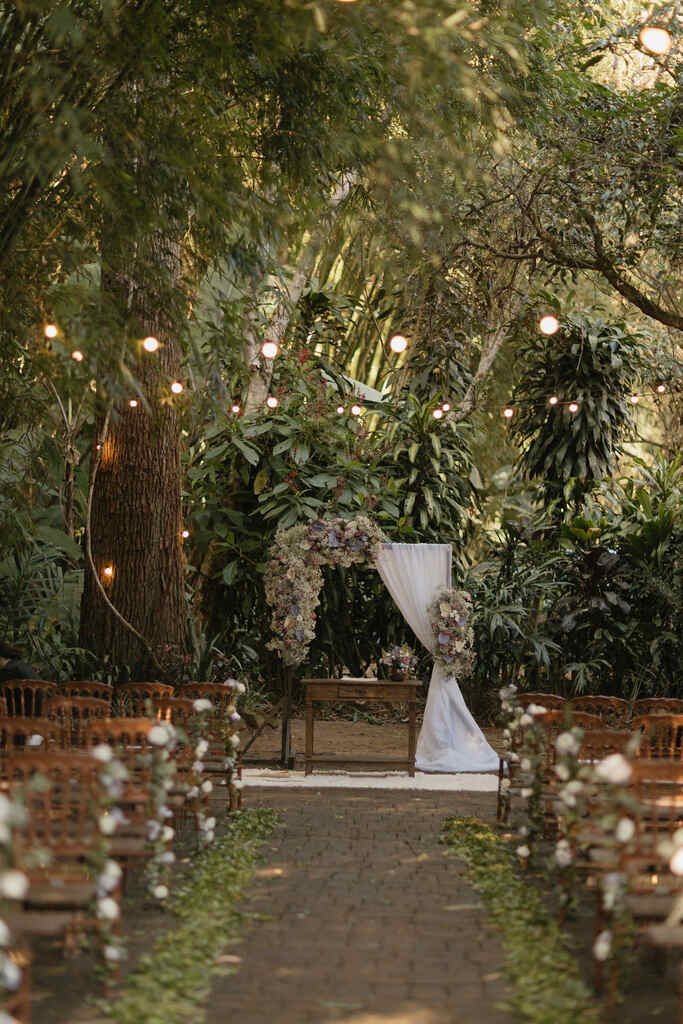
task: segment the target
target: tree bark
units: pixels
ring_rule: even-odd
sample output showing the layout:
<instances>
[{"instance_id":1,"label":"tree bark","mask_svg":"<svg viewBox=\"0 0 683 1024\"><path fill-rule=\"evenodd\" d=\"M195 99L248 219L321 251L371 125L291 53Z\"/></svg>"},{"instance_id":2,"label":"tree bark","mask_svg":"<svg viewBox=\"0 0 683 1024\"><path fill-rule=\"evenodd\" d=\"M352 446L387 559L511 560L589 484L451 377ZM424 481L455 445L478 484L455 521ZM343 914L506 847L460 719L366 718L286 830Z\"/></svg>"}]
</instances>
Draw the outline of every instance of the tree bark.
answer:
<instances>
[{"instance_id":1,"label":"tree bark","mask_svg":"<svg viewBox=\"0 0 683 1024\"><path fill-rule=\"evenodd\" d=\"M170 311L174 306L152 287L138 287L135 264L122 273L114 259L103 272L103 287L128 308L127 318L136 325L140 338L153 334L160 342L160 349L150 354L142 350L134 373L149 407L139 398L135 409L123 402L114 408L99 452L92 450L91 471L95 473L89 529L94 566L109 598L120 614L145 638L148 646L112 612L103 599L87 559L81 611L80 643L101 657L108 656L114 664L125 665L141 677L158 674L153 655L166 645L183 653L186 641L182 556L180 422L170 384L179 378L181 366L180 327ZM145 241L145 265L162 267L168 275L167 284L180 282L180 262L177 246L160 236ZM104 417L98 423L97 437L102 430Z\"/></svg>"}]
</instances>

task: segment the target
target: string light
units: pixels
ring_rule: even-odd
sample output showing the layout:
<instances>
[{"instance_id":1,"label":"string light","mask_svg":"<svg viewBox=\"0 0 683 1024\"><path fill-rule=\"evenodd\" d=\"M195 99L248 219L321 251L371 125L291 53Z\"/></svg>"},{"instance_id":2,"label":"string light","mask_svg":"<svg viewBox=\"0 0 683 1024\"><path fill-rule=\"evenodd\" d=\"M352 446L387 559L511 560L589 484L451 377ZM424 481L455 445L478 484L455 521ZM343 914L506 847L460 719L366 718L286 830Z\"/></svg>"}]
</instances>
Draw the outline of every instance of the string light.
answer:
<instances>
[{"instance_id":1,"label":"string light","mask_svg":"<svg viewBox=\"0 0 683 1024\"><path fill-rule=\"evenodd\" d=\"M443 416L444 414L442 409L440 408L435 408L432 413L433 418L437 420L440 420Z\"/></svg>"},{"instance_id":2,"label":"string light","mask_svg":"<svg viewBox=\"0 0 683 1024\"><path fill-rule=\"evenodd\" d=\"M271 409L275 409L279 405L277 397L271 395L266 398L266 405Z\"/></svg>"},{"instance_id":3,"label":"string light","mask_svg":"<svg viewBox=\"0 0 683 1024\"><path fill-rule=\"evenodd\" d=\"M557 405L559 400L557 395L553 395L548 399L549 405L553 406Z\"/></svg>"},{"instance_id":4,"label":"string light","mask_svg":"<svg viewBox=\"0 0 683 1024\"><path fill-rule=\"evenodd\" d=\"M171 384L170 389L174 394L178 394L182 393L183 389L183 384L179 381L175 381Z\"/></svg>"},{"instance_id":5,"label":"string light","mask_svg":"<svg viewBox=\"0 0 683 1024\"><path fill-rule=\"evenodd\" d=\"M134 399L130 399L128 405L132 408L136 408L138 405L138 400L133 398Z\"/></svg>"},{"instance_id":6,"label":"string light","mask_svg":"<svg viewBox=\"0 0 683 1024\"><path fill-rule=\"evenodd\" d=\"M442 408L443 412L445 413L449 412L451 408L450 403L446 402L444 402L441 408Z\"/></svg>"},{"instance_id":7,"label":"string light","mask_svg":"<svg viewBox=\"0 0 683 1024\"><path fill-rule=\"evenodd\" d=\"M635 404L634 405L639 403L639 398L638 394L633 393L630 397L631 404Z\"/></svg>"},{"instance_id":8,"label":"string light","mask_svg":"<svg viewBox=\"0 0 683 1024\"><path fill-rule=\"evenodd\" d=\"M268 359L274 359L277 355L279 351L279 347L277 343L273 341L266 341L262 346L261 351L263 356Z\"/></svg>"},{"instance_id":9,"label":"string light","mask_svg":"<svg viewBox=\"0 0 683 1024\"><path fill-rule=\"evenodd\" d=\"M660 383L657 387L656 389L657 393L661 394L665 393L666 389L665 385Z\"/></svg>"},{"instance_id":10,"label":"string light","mask_svg":"<svg viewBox=\"0 0 683 1024\"><path fill-rule=\"evenodd\" d=\"M240 413L241 409L240 405L236 403L231 406L231 412L236 415Z\"/></svg>"},{"instance_id":11,"label":"string light","mask_svg":"<svg viewBox=\"0 0 683 1024\"><path fill-rule=\"evenodd\" d=\"M84 361L84 355L81 350L74 350L71 354L72 359L78 362Z\"/></svg>"},{"instance_id":12,"label":"string light","mask_svg":"<svg viewBox=\"0 0 683 1024\"><path fill-rule=\"evenodd\" d=\"M182 530L182 535L183 539L185 539L189 538L190 534L189 535L189 530L185 529Z\"/></svg>"},{"instance_id":13,"label":"string light","mask_svg":"<svg viewBox=\"0 0 683 1024\"><path fill-rule=\"evenodd\" d=\"M540 320L538 325L541 332L547 335L551 335L557 332L559 328L559 320L553 315L545 315Z\"/></svg>"},{"instance_id":14,"label":"string light","mask_svg":"<svg viewBox=\"0 0 683 1024\"><path fill-rule=\"evenodd\" d=\"M152 353L156 352L159 347L159 342L157 338L153 336L149 336L144 339L142 343L143 347L147 352Z\"/></svg>"},{"instance_id":15,"label":"string light","mask_svg":"<svg viewBox=\"0 0 683 1024\"><path fill-rule=\"evenodd\" d=\"M670 51L672 44L672 39L670 34L665 28L647 25L640 30L639 37L641 44L652 53L659 55L664 55Z\"/></svg>"},{"instance_id":16,"label":"string light","mask_svg":"<svg viewBox=\"0 0 683 1024\"><path fill-rule=\"evenodd\" d=\"M106 565L103 570L103 575L109 579L113 577L114 570L112 565Z\"/></svg>"},{"instance_id":17,"label":"string light","mask_svg":"<svg viewBox=\"0 0 683 1024\"><path fill-rule=\"evenodd\" d=\"M58 333L58 327L53 323L48 323L44 329L44 333L47 338L52 339L56 337Z\"/></svg>"},{"instance_id":18,"label":"string light","mask_svg":"<svg viewBox=\"0 0 683 1024\"><path fill-rule=\"evenodd\" d=\"M343 415L345 411L345 410L344 406L340 404L336 407L336 411L338 415Z\"/></svg>"},{"instance_id":19,"label":"string light","mask_svg":"<svg viewBox=\"0 0 683 1024\"><path fill-rule=\"evenodd\" d=\"M390 340L390 347L392 351L398 354L406 350L408 343L406 337L400 334L395 334Z\"/></svg>"},{"instance_id":20,"label":"string light","mask_svg":"<svg viewBox=\"0 0 683 1024\"><path fill-rule=\"evenodd\" d=\"M508 406L504 408L503 412L503 416L508 419L512 418L513 414L514 416L514 410L510 407Z\"/></svg>"},{"instance_id":21,"label":"string light","mask_svg":"<svg viewBox=\"0 0 683 1024\"><path fill-rule=\"evenodd\" d=\"M575 413L578 411L579 407L578 403L574 402L570 402L568 408L571 413Z\"/></svg>"},{"instance_id":22,"label":"string light","mask_svg":"<svg viewBox=\"0 0 683 1024\"><path fill-rule=\"evenodd\" d=\"M363 411L361 406L357 404L352 404L350 411L353 416L357 416L361 415L362 411Z\"/></svg>"}]
</instances>

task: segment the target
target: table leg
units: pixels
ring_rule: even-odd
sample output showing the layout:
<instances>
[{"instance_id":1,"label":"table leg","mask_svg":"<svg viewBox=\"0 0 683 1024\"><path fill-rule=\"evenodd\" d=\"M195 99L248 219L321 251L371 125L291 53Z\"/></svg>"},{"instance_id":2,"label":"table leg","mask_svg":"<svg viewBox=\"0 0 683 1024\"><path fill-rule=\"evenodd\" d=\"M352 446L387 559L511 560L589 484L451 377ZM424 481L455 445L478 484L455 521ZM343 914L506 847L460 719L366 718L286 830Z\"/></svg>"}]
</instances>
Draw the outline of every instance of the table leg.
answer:
<instances>
[{"instance_id":1,"label":"table leg","mask_svg":"<svg viewBox=\"0 0 683 1024\"><path fill-rule=\"evenodd\" d=\"M314 742L314 728L313 705L312 699L307 697L306 701L305 720L305 775L309 775L312 770L312 762Z\"/></svg>"},{"instance_id":2,"label":"table leg","mask_svg":"<svg viewBox=\"0 0 683 1024\"><path fill-rule=\"evenodd\" d=\"M409 750L409 773L410 777L414 777L415 773L416 737L416 700L410 700L408 706L409 730L409 738L408 742Z\"/></svg>"}]
</instances>

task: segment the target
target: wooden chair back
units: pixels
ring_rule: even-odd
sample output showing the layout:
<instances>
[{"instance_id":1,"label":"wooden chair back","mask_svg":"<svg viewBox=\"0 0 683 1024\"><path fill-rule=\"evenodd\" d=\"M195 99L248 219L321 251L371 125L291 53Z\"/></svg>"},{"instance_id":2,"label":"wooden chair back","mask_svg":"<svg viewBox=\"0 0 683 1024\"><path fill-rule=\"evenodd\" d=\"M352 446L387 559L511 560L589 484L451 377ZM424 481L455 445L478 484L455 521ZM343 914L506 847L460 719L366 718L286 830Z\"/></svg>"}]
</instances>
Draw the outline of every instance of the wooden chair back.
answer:
<instances>
[{"instance_id":1,"label":"wooden chair back","mask_svg":"<svg viewBox=\"0 0 683 1024\"><path fill-rule=\"evenodd\" d=\"M635 749L635 741L643 742L638 734L626 729L621 730L600 728L585 730L582 740L579 755L579 760L586 763L595 763L614 753L620 753L626 756L636 756L636 750L631 748L631 743Z\"/></svg>"},{"instance_id":2,"label":"wooden chair back","mask_svg":"<svg viewBox=\"0 0 683 1024\"><path fill-rule=\"evenodd\" d=\"M41 719L20 717L6 716L0 719L0 765L2 765L2 777L6 778L6 764L8 756L22 755L29 751L35 751L39 750L48 751L58 747L61 739L59 728L55 722L45 718ZM42 742L33 741L39 736Z\"/></svg>"},{"instance_id":3,"label":"wooden chair back","mask_svg":"<svg viewBox=\"0 0 683 1024\"><path fill-rule=\"evenodd\" d=\"M151 712L155 701L166 699L173 697L174 689L172 685L159 682L131 682L120 685L117 689L118 707L118 716L142 717Z\"/></svg>"},{"instance_id":4,"label":"wooden chair back","mask_svg":"<svg viewBox=\"0 0 683 1024\"><path fill-rule=\"evenodd\" d=\"M683 714L683 699L669 698L640 698L633 701L632 714L634 718L647 715L662 714Z\"/></svg>"},{"instance_id":5,"label":"wooden chair back","mask_svg":"<svg viewBox=\"0 0 683 1024\"><path fill-rule=\"evenodd\" d=\"M47 699L47 716L59 724L61 735L61 746L71 745L76 746L82 746L82 734L85 724L93 719L110 717L110 705L108 701L92 697L63 697L59 696Z\"/></svg>"},{"instance_id":6,"label":"wooden chair back","mask_svg":"<svg viewBox=\"0 0 683 1024\"><path fill-rule=\"evenodd\" d=\"M569 702L573 712L587 713L599 717L604 728L617 729L622 729L626 727L630 719L631 711L629 702L620 698L597 695L581 696L572 698Z\"/></svg>"},{"instance_id":7,"label":"wooden chair back","mask_svg":"<svg viewBox=\"0 0 683 1024\"><path fill-rule=\"evenodd\" d=\"M567 702L563 696L538 692L524 692L517 695L518 702L525 708L531 704L535 704L550 709L561 709L565 707Z\"/></svg>"},{"instance_id":8,"label":"wooden chair back","mask_svg":"<svg viewBox=\"0 0 683 1024\"><path fill-rule=\"evenodd\" d=\"M2 695L6 701L7 715L19 717L35 717L39 718L45 716L45 702L47 698L53 695L56 688L54 683L47 681L35 679L19 679L7 681L2 685Z\"/></svg>"},{"instance_id":9,"label":"wooden chair back","mask_svg":"<svg viewBox=\"0 0 683 1024\"><path fill-rule=\"evenodd\" d=\"M211 700L217 712L225 714L228 708L234 701L236 696L232 687L219 683L189 682L182 687L182 697L194 700L203 698Z\"/></svg>"},{"instance_id":10,"label":"wooden chair back","mask_svg":"<svg viewBox=\"0 0 683 1024\"><path fill-rule=\"evenodd\" d=\"M106 701L111 706L113 691L111 684L99 681L79 680L68 682L60 685L58 694L67 697L90 697Z\"/></svg>"},{"instance_id":11,"label":"wooden chair back","mask_svg":"<svg viewBox=\"0 0 683 1024\"><path fill-rule=\"evenodd\" d=\"M9 758L8 775L11 789L21 785L21 793L27 813L23 833L23 844L27 853L44 846L54 859L78 861L102 841L98 823L99 817L98 811L104 806L104 791L99 778L100 762L83 752L50 751L37 753L29 752L20 757ZM40 786L29 784L36 776L40 776Z\"/></svg>"},{"instance_id":12,"label":"wooden chair back","mask_svg":"<svg viewBox=\"0 0 683 1024\"><path fill-rule=\"evenodd\" d=\"M642 750L642 756L650 758L661 758L671 760L680 760L683 756L683 714L654 714L639 716L633 719L632 726L633 730L641 732L644 738Z\"/></svg>"},{"instance_id":13,"label":"wooden chair back","mask_svg":"<svg viewBox=\"0 0 683 1024\"><path fill-rule=\"evenodd\" d=\"M178 698L170 697L152 701L155 716L158 720L167 722L187 728L189 722L195 714L193 706L193 700L186 698Z\"/></svg>"}]
</instances>

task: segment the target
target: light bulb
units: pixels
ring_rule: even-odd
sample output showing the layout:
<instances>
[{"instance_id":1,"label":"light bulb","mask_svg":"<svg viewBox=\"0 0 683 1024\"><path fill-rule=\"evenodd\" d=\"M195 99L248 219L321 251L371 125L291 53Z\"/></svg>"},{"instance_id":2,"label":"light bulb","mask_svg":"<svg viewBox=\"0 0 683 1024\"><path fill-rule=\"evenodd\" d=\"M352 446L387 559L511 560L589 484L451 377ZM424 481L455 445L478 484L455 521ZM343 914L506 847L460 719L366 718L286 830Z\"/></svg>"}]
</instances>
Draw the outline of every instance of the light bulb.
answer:
<instances>
[{"instance_id":1,"label":"light bulb","mask_svg":"<svg viewBox=\"0 0 683 1024\"><path fill-rule=\"evenodd\" d=\"M568 407L570 412L572 413L576 413L577 412L579 407L577 402L571 402Z\"/></svg>"},{"instance_id":2,"label":"light bulb","mask_svg":"<svg viewBox=\"0 0 683 1024\"><path fill-rule=\"evenodd\" d=\"M339 404L336 408L336 410L337 414L342 415L344 414L345 410L344 406Z\"/></svg>"},{"instance_id":3,"label":"light bulb","mask_svg":"<svg viewBox=\"0 0 683 1024\"><path fill-rule=\"evenodd\" d=\"M446 413L451 409L450 403L446 402L444 402L441 408L442 408L443 412Z\"/></svg>"},{"instance_id":4,"label":"light bulb","mask_svg":"<svg viewBox=\"0 0 683 1024\"><path fill-rule=\"evenodd\" d=\"M400 334L395 334L390 340L390 347L392 351L398 354L406 350L408 343L406 338Z\"/></svg>"},{"instance_id":5,"label":"light bulb","mask_svg":"<svg viewBox=\"0 0 683 1024\"><path fill-rule=\"evenodd\" d=\"M544 315L539 322L539 328L542 333L549 335L556 333L559 328L559 320L553 315Z\"/></svg>"},{"instance_id":6,"label":"light bulb","mask_svg":"<svg viewBox=\"0 0 683 1024\"><path fill-rule=\"evenodd\" d=\"M659 384L656 389L659 394L663 394L666 390L666 386L663 384Z\"/></svg>"},{"instance_id":7,"label":"light bulb","mask_svg":"<svg viewBox=\"0 0 683 1024\"><path fill-rule=\"evenodd\" d=\"M189 537L189 530L185 529L183 529L182 532L182 536L185 540L186 539Z\"/></svg>"},{"instance_id":8,"label":"light bulb","mask_svg":"<svg viewBox=\"0 0 683 1024\"><path fill-rule=\"evenodd\" d=\"M641 30L639 34L640 41L645 48L654 54L663 55L669 52L672 44L672 39L670 34L666 29L654 26L646 25Z\"/></svg>"},{"instance_id":9,"label":"light bulb","mask_svg":"<svg viewBox=\"0 0 683 1024\"><path fill-rule=\"evenodd\" d=\"M559 400L557 395L551 395L548 401L551 406L553 406L557 405Z\"/></svg>"},{"instance_id":10,"label":"light bulb","mask_svg":"<svg viewBox=\"0 0 683 1024\"><path fill-rule=\"evenodd\" d=\"M58 333L58 327L53 323L48 323L44 329L44 333L46 337L51 339L56 337Z\"/></svg>"},{"instance_id":11,"label":"light bulb","mask_svg":"<svg viewBox=\"0 0 683 1024\"><path fill-rule=\"evenodd\" d=\"M514 411L511 407L507 406L503 411L503 416L508 419L512 418L513 414L514 416Z\"/></svg>"},{"instance_id":12,"label":"light bulb","mask_svg":"<svg viewBox=\"0 0 683 1024\"><path fill-rule=\"evenodd\" d=\"M152 353L156 352L159 347L159 342L157 338L153 336L147 336L143 341L143 347L147 352Z\"/></svg>"},{"instance_id":13,"label":"light bulb","mask_svg":"<svg viewBox=\"0 0 683 1024\"><path fill-rule=\"evenodd\" d=\"M639 396L635 393L630 396L630 400L633 405L638 404L639 400Z\"/></svg>"},{"instance_id":14,"label":"light bulb","mask_svg":"<svg viewBox=\"0 0 683 1024\"><path fill-rule=\"evenodd\" d=\"M84 355L82 351L78 350L74 350L71 355L72 359L78 362L83 361Z\"/></svg>"},{"instance_id":15,"label":"light bulb","mask_svg":"<svg viewBox=\"0 0 683 1024\"><path fill-rule=\"evenodd\" d=\"M355 404L351 406L350 412L354 416L358 416L362 413L362 409L360 405Z\"/></svg>"},{"instance_id":16,"label":"light bulb","mask_svg":"<svg viewBox=\"0 0 683 1024\"><path fill-rule=\"evenodd\" d=\"M444 414L442 409L441 408L437 408L433 410L432 415L434 419L438 420L442 418Z\"/></svg>"},{"instance_id":17,"label":"light bulb","mask_svg":"<svg viewBox=\"0 0 683 1024\"><path fill-rule=\"evenodd\" d=\"M133 398L133 399L129 400L129 406L132 408L136 408L138 405L138 400Z\"/></svg>"},{"instance_id":18,"label":"light bulb","mask_svg":"<svg viewBox=\"0 0 683 1024\"><path fill-rule=\"evenodd\" d=\"M113 571L113 566L109 565L108 565L104 567L103 572L104 576L110 579L113 575L114 569Z\"/></svg>"},{"instance_id":19,"label":"light bulb","mask_svg":"<svg viewBox=\"0 0 683 1024\"><path fill-rule=\"evenodd\" d=\"M240 405L236 403L231 406L231 409L232 413L236 415L240 413L241 409Z\"/></svg>"},{"instance_id":20,"label":"light bulb","mask_svg":"<svg viewBox=\"0 0 683 1024\"><path fill-rule=\"evenodd\" d=\"M278 399L273 395L267 397L266 401L266 405L271 409L275 409L278 405Z\"/></svg>"},{"instance_id":21,"label":"light bulb","mask_svg":"<svg viewBox=\"0 0 683 1024\"><path fill-rule=\"evenodd\" d=\"M264 357L268 359L274 359L277 355L279 351L279 347L275 341L266 341L262 346L261 352Z\"/></svg>"},{"instance_id":22,"label":"light bulb","mask_svg":"<svg viewBox=\"0 0 683 1024\"><path fill-rule=\"evenodd\" d=\"M183 390L183 384L178 381L174 381L170 387L171 391L175 394L180 394Z\"/></svg>"}]
</instances>

